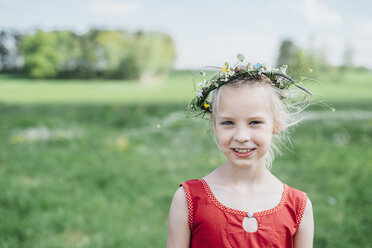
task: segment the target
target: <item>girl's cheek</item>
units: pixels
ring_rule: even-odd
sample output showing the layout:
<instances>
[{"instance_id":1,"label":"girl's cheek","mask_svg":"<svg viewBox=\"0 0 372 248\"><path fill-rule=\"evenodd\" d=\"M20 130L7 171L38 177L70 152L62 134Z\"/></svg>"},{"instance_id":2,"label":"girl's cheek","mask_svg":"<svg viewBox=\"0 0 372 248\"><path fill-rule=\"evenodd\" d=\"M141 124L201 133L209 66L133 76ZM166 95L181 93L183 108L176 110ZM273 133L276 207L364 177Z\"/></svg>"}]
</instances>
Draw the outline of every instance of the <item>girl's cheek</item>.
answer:
<instances>
[{"instance_id":1,"label":"girl's cheek","mask_svg":"<svg viewBox=\"0 0 372 248\"><path fill-rule=\"evenodd\" d=\"M231 136L230 132L222 131L224 132L219 132L218 131L217 136L220 141L223 141L227 139Z\"/></svg>"},{"instance_id":2,"label":"girl's cheek","mask_svg":"<svg viewBox=\"0 0 372 248\"><path fill-rule=\"evenodd\" d=\"M225 145L229 145L233 140L233 136L231 135L223 135L221 138L221 142Z\"/></svg>"}]
</instances>

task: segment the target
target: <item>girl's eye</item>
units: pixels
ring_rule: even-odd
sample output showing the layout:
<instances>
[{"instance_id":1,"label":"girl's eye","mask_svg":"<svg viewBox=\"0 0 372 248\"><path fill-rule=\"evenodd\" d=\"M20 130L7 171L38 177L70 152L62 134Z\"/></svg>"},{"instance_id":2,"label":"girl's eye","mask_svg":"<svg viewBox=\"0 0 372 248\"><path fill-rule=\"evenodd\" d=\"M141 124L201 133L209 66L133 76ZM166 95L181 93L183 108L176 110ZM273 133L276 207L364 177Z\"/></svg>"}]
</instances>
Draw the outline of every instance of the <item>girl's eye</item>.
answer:
<instances>
[{"instance_id":1,"label":"girl's eye","mask_svg":"<svg viewBox=\"0 0 372 248\"><path fill-rule=\"evenodd\" d=\"M263 122L259 121L251 121L250 124L257 125L257 124L261 124Z\"/></svg>"},{"instance_id":2,"label":"girl's eye","mask_svg":"<svg viewBox=\"0 0 372 248\"><path fill-rule=\"evenodd\" d=\"M220 124L224 125L233 125L234 123L230 121L225 121Z\"/></svg>"}]
</instances>

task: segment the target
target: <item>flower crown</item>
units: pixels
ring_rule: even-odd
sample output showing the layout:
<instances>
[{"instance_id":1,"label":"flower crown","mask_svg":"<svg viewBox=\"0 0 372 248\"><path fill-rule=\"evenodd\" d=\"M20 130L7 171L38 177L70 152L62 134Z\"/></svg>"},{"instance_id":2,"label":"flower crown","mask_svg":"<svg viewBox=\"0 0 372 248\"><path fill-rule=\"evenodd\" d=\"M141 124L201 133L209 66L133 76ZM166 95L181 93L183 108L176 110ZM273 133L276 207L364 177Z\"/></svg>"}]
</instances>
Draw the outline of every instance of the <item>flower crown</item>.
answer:
<instances>
[{"instance_id":1,"label":"flower crown","mask_svg":"<svg viewBox=\"0 0 372 248\"><path fill-rule=\"evenodd\" d=\"M237 66L231 67L228 62L225 62L224 67L220 68L222 71L211 78L211 79L202 81L197 84L196 97L190 101L189 105L189 109L202 112L199 114L211 113L211 103L208 99L209 93L215 89L220 87L236 79L251 79L258 78L263 75L267 77L271 82L270 84L280 89L288 89L292 85L294 85L308 94L311 95L313 94L308 90L294 81L293 79L286 74L287 66L286 64L278 69L271 69L262 64L258 63L251 65L251 63L244 65ZM237 57L239 62L243 62L245 58L243 54L238 54ZM206 78L206 72L201 71L202 76Z\"/></svg>"}]
</instances>

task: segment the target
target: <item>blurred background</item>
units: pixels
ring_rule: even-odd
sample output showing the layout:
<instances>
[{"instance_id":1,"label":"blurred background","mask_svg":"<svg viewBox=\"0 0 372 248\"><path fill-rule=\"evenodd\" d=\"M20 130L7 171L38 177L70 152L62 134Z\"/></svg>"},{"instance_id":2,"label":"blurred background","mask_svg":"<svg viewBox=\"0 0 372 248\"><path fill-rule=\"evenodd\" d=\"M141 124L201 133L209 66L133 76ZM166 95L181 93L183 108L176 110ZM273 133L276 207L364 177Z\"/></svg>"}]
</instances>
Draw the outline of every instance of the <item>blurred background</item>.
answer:
<instances>
[{"instance_id":1,"label":"blurred background","mask_svg":"<svg viewBox=\"0 0 372 248\"><path fill-rule=\"evenodd\" d=\"M222 66L225 61L236 63L236 54L241 53L252 63L260 62L273 67L289 64L289 74L298 79L300 74L319 80L321 84L311 81L303 83L320 103L312 106L302 114L304 119L293 131L292 145L283 149L284 155L274 161L272 172L283 182L307 192L313 204L315 223L314 247L372 247L370 232L372 225L372 90L372 22L370 1L301 0L261 1L191 1L111 0L107 1L81 0L50 1L0 0L0 247L164 247L166 243L168 212L173 194L181 182L204 176L223 162L224 158L214 143L208 121L189 117L186 110L187 104L194 96L194 84L201 80L200 70L205 70L210 78L214 72L204 66Z\"/></svg>"}]
</instances>

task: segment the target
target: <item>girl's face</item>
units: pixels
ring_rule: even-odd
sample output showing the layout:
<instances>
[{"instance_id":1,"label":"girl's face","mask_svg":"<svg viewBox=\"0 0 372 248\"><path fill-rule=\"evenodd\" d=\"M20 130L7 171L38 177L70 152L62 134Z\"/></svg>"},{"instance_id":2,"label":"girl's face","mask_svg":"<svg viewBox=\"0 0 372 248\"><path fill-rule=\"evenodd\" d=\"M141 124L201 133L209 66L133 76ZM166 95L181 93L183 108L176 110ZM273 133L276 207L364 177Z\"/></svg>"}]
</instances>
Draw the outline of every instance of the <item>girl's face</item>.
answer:
<instances>
[{"instance_id":1,"label":"girl's face","mask_svg":"<svg viewBox=\"0 0 372 248\"><path fill-rule=\"evenodd\" d=\"M274 126L273 115L270 106L270 101L267 95L267 87L256 85L251 86L247 85L237 88L230 85L226 85L221 89L219 101L213 121L214 128L220 148L226 157L229 164L242 168L246 168L257 165L265 165L265 156L269 149L272 137L274 133Z\"/></svg>"}]
</instances>

